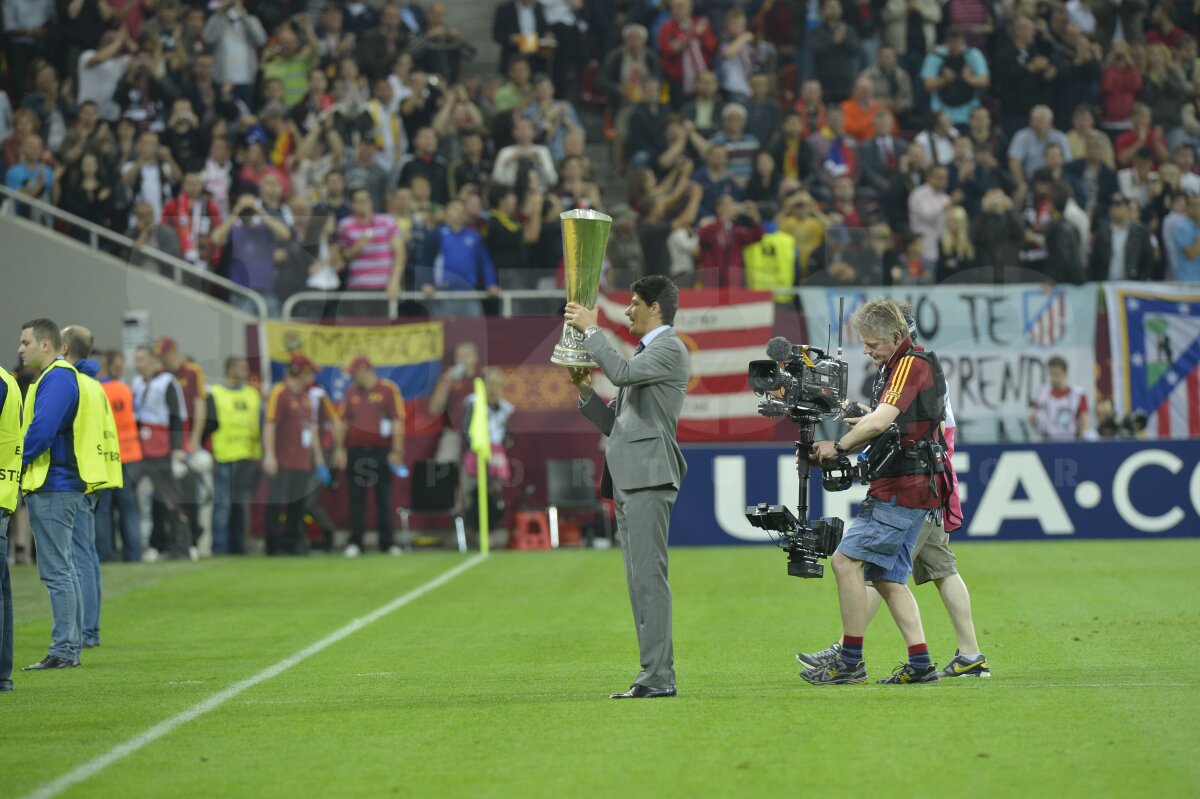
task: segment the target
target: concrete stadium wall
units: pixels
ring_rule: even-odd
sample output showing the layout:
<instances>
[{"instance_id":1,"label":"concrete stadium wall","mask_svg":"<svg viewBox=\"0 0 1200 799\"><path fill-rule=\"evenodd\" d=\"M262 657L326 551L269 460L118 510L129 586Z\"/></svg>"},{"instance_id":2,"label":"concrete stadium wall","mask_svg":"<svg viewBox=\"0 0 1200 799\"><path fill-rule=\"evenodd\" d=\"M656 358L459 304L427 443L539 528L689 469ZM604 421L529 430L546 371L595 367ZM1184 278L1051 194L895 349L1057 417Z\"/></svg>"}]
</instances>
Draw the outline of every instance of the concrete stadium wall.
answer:
<instances>
[{"instance_id":1,"label":"concrete stadium wall","mask_svg":"<svg viewBox=\"0 0 1200 799\"><path fill-rule=\"evenodd\" d=\"M254 321L250 316L160 276L129 267L113 257L93 250L84 244L21 219L0 216L0 317L5 321L0 336L0 363L14 364L21 322L45 315L61 325L78 323L93 329L98 347L122 349L122 324L125 311L142 310L149 312L149 331L153 336L170 335L178 341L183 351L195 357L210 377L222 375L224 359L233 354L246 355L246 325Z\"/></svg>"},{"instance_id":2,"label":"concrete stadium wall","mask_svg":"<svg viewBox=\"0 0 1200 799\"><path fill-rule=\"evenodd\" d=\"M468 75L485 75L497 73L500 48L491 40L491 28L495 9L501 4L499 0L448 0L448 23L462 32L463 36L478 49L474 61L465 66L464 72Z\"/></svg>"}]
</instances>

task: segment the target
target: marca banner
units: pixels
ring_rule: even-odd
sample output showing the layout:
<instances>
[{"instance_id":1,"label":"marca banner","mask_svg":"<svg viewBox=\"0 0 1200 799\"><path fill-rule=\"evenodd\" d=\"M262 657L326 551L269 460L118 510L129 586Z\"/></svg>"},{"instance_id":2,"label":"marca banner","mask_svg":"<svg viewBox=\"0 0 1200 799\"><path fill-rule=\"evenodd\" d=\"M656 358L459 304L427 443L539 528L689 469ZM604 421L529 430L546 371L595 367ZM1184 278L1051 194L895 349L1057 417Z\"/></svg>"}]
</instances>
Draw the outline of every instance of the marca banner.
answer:
<instances>
[{"instance_id":1,"label":"marca banner","mask_svg":"<svg viewBox=\"0 0 1200 799\"><path fill-rule=\"evenodd\" d=\"M700 290L681 293L681 305L674 323L675 333L687 346L691 356L692 377L679 421L678 436L681 441L696 441L763 438L772 435L775 423L757 415L757 398L749 391L746 374L749 361L764 358L764 346L773 334L774 306L770 293L744 290ZM628 332L628 319L623 314L630 301L630 294L611 293L598 298L600 326L606 330L613 346L626 358L631 358L638 339ZM602 395L615 396L616 388L601 376L596 385Z\"/></svg>"},{"instance_id":2,"label":"marca banner","mask_svg":"<svg viewBox=\"0 0 1200 799\"><path fill-rule=\"evenodd\" d=\"M850 320L854 311L868 300L883 295L909 303L913 308L921 344L937 353L945 373L961 440L1026 440L1034 438L1028 422L1030 403L1047 379L1046 362L1055 355L1066 359L1070 380L1084 390L1093 408L1097 295L1095 287L1015 285L1011 286L940 286L875 290L803 288L801 297L808 327L809 344L824 347L828 340L837 346L839 301L846 302L840 329L846 358L851 365L850 395L868 397L876 371L861 351L862 343Z\"/></svg>"},{"instance_id":3,"label":"marca banner","mask_svg":"<svg viewBox=\"0 0 1200 799\"><path fill-rule=\"evenodd\" d=\"M1024 445L970 445L954 451L953 462L958 472L965 527L952 535L953 541L1028 540L1084 538L1148 538L1200 536L1200 439L1172 441L1113 441ZM745 507L763 502L788 504L795 513L799 491L793 448L784 445L754 445L732 448L694 445L683 448L689 467L671 518L671 545L762 544L770 539L744 519ZM810 481L810 520L829 515L851 521L868 489L857 484L847 491L825 493L817 470Z\"/></svg>"},{"instance_id":4,"label":"marca banner","mask_svg":"<svg viewBox=\"0 0 1200 799\"><path fill-rule=\"evenodd\" d=\"M363 326L332 326L277 322L266 322L267 343L273 381L282 380L289 359L293 353L303 353L321 369L317 377L335 403L340 403L351 378L344 370L355 357L364 356L370 360L379 376L392 380L400 389L407 401L427 396L432 390L444 356L445 332L443 322L433 321L399 325Z\"/></svg>"},{"instance_id":5,"label":"marca banner","mask_svg":"<svg viewBox=\"0 0 1200 799\"><path fill-rule=\"evenodd\" d=\"M1133 410L1150 416L1147 432L1160 438L1200 437L1200 292L1196 288L1128 282L1105 284L1111 352L1114 409L1119 418Z\"/></svg>"}]
</instances>

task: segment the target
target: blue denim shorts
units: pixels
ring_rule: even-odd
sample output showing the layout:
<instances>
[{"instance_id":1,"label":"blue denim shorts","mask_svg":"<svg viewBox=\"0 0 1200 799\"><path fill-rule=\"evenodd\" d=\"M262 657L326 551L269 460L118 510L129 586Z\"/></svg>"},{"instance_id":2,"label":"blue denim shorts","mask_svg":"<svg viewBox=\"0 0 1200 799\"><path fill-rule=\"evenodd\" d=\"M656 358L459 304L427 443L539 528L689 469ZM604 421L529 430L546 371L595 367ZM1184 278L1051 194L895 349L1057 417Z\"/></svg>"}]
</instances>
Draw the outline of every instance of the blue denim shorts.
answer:
<instances>
[{"instance_id":1,"label":"blue denim shorts","mask_svg":"<svg viewBox=\"0 0 1200 799\"><path fill-rule=\"evenodd\" d=\"M837 548L844 556L865 562L864 577L867 581L883 580L905 584L912 570L912 553L928 511L928 509L899 507L894 499L887 502L868 497Z\"/></svg>"}]
</instances>

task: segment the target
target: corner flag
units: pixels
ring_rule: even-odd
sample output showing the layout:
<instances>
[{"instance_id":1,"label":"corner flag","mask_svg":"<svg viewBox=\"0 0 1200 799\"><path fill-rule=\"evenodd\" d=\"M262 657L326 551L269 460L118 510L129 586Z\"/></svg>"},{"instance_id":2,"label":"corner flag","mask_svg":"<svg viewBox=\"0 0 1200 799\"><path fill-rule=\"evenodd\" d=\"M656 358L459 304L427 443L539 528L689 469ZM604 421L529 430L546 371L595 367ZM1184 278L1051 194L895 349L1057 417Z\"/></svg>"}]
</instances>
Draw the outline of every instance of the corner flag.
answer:
<instances>
[{"instance_id":1,"label":"corner flag","mask_svg":"<svg viewBox=\"0 0 1200 799\"><path fill-rule=\"evenodd\" d=\"M489 529L487 491L488 464L492 455L488 414L487 392L484 380L477 377L474 381L474 404L469 425L468 436L471 450L477 455L477 477L480 542L481 555L489 552Z\"/></svg>"}]
</instances>

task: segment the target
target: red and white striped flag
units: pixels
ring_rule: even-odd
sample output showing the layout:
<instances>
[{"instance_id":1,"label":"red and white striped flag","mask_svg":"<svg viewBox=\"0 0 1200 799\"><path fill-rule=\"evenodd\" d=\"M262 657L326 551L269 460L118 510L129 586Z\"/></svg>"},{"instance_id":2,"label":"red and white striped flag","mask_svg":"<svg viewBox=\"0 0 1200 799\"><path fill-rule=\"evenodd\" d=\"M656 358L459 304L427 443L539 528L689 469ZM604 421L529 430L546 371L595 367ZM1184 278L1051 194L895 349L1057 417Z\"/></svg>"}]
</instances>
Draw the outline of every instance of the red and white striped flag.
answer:
<instances>
[{"instance_id":1,"label":"red and white striped flag","mask_svg":"<svg viewBox=\"0 0 1200 799\"><path fill-rule=\"evenodd\" d=\"M1039 289L1024 292L1023 297L1025 334L1030 342L1041 347L1049 347L1057 344L1067 333L1068 316L1066 294L1062 289L1057 289L1047 294Z\"/></svg>"},{"instance_id":2,"label":"red and white striped flag","mask_svg":"<svg viewBox=\"0 0 1200 799\"><path fill-rule=\"evenodd\" d=\"M774 323L774 304L770 293L745 290L715 289L680 292L680 307L675 320L674 331L687 347L691 356L692 376L679 421L678 436L680 441L771 438L775 422L757 415L757 399L748 388L747 369L749 361L765 358L765 345L771 337ZM630 293L611 293L598 298L599 323L606 331L613 346L623 357L631 358L638 339L630 333L624 312L630 300ZM615 397L616 389L601 375L597 375L596 385L602 396Z\"/></svg>"}]
</instances>

